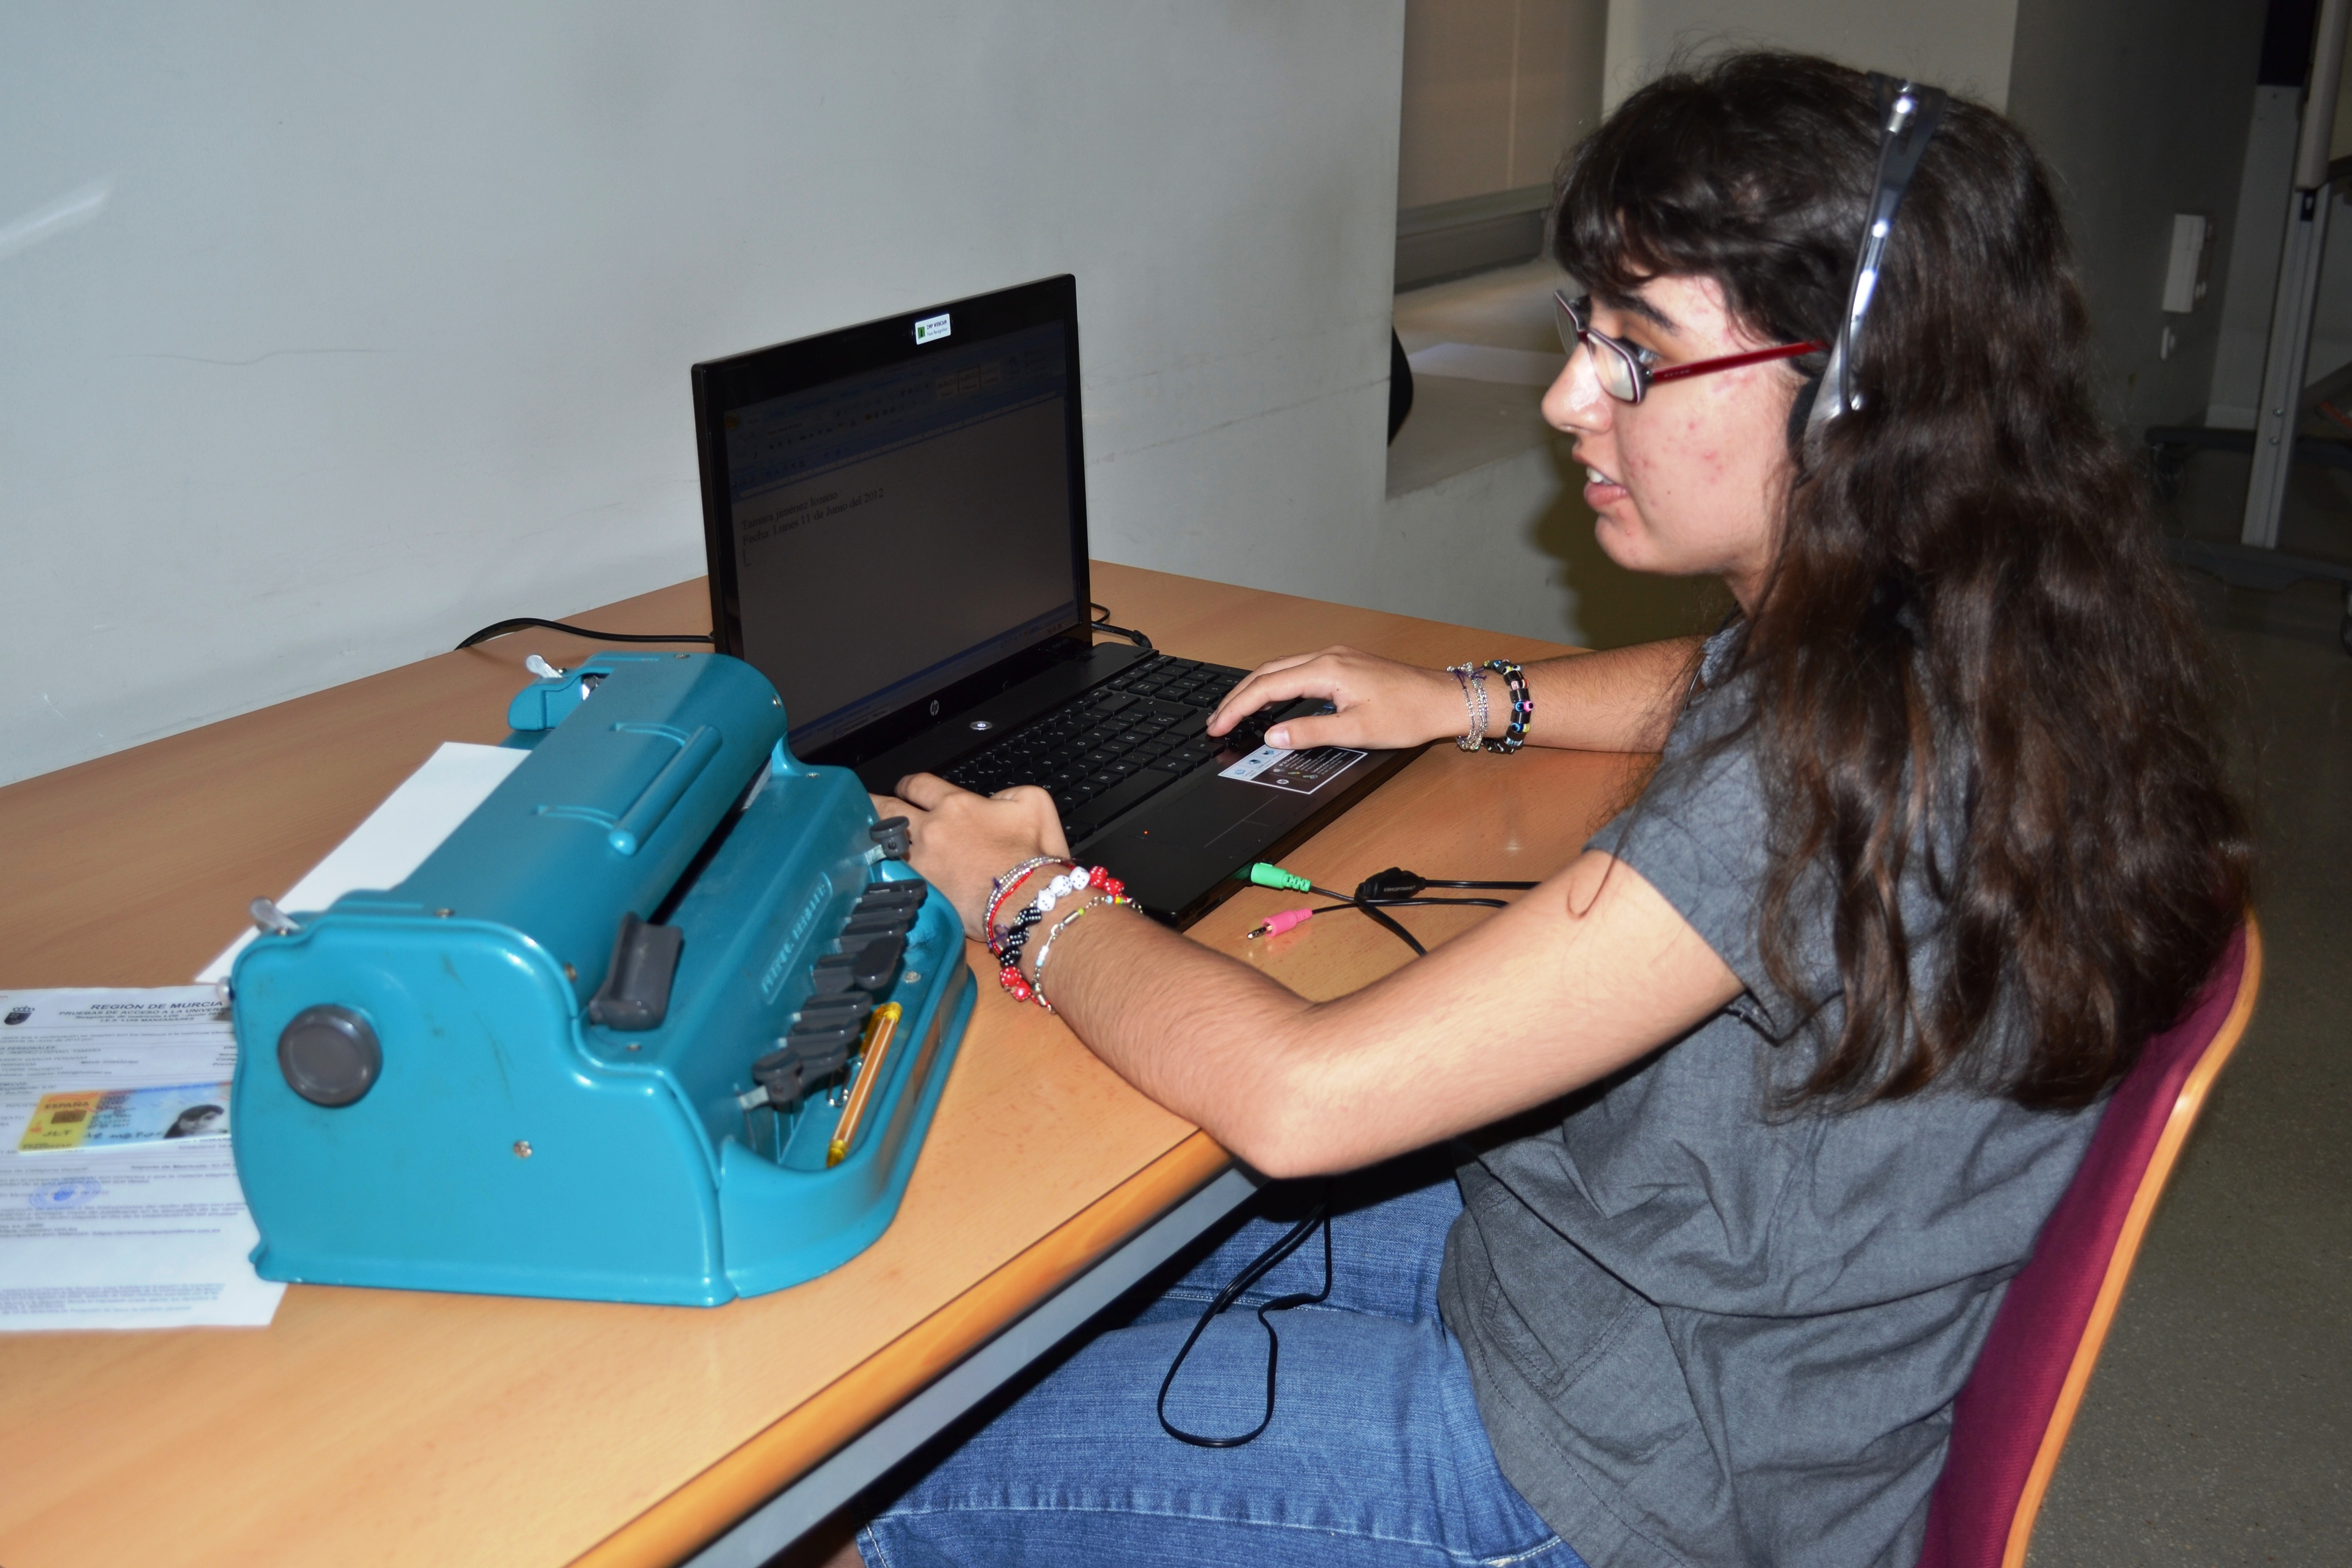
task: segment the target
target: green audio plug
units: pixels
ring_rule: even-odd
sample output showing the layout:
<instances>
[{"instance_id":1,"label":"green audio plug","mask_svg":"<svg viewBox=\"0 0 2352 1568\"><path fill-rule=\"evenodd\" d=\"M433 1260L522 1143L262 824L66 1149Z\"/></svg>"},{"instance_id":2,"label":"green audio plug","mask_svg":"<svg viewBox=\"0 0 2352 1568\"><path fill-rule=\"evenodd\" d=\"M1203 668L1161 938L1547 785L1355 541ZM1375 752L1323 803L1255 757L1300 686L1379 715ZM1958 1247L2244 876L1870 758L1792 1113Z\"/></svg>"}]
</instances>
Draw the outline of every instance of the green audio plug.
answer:
<instances>
[{"instance_id":1,"label":"green audio plug","mask_svg":"<svg viewBox=\"0 0 2352 1568\"><path fill-rule=\"evenodd\" d=\"M1309 892L1312 886L1307 879L1266 862L1257 860L1234 873L1235 879L1247 881L1258 886L1296 892Z\"/></svg>"}]
</instances>

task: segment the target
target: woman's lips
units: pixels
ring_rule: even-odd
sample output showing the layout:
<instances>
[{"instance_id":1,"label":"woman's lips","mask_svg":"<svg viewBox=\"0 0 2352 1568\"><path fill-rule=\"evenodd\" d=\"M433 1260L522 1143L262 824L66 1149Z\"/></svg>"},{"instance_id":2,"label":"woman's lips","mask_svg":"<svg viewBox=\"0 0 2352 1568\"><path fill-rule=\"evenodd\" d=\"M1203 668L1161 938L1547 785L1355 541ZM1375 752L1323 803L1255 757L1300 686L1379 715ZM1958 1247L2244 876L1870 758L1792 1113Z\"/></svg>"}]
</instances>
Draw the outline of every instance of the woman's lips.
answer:
<instances>
[{"instance_id":1,"label":"woman's lips","mask_svg":"<svg viewBox=\"0 0 2352 1568\"><path fill-rule=\"evenodd\" d=\"M1605 506L1624 498L1627 492L1623 485L1600 470L1587 466L1588 479L1583 490L1583 497L1588 507L1597 510Z\"/></svg>"}]
</instances>

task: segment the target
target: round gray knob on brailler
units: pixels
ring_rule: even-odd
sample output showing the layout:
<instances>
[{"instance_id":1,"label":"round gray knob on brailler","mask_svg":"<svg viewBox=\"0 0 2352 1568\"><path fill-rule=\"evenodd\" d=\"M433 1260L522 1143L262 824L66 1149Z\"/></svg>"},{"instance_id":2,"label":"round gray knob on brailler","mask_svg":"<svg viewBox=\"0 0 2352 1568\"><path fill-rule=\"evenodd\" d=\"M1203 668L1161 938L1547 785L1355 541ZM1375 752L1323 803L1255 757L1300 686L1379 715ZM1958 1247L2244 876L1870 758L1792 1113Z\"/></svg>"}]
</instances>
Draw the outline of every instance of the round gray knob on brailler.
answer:
<instances>
[{"instance_id":1,"label":"round gray knob on brailler","mask_svg":"<svg viewBox=\"0 0 2352 1568\"><path fill-rule=\"evenodd\" d=\"M336 1108L351 1105L367 1094L381 1072L382 1054L378 1037L367 1020L355 1010L337 1005L320 1005L302 1009L288 1025L279 1037L278 1057L283 1077L299 1097L322 1107Z\"/></svg>"}]
</instances>

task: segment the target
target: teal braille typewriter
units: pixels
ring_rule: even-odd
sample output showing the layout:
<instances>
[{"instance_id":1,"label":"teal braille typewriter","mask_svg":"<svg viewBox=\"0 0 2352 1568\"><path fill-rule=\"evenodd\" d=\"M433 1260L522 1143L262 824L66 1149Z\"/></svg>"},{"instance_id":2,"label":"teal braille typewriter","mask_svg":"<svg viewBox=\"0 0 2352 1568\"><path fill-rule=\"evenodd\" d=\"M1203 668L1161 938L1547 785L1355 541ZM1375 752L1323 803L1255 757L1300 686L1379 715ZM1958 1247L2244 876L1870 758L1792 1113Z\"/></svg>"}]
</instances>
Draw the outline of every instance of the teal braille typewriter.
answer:
<instances>
[{"instance_id":1,"label":"teal braille typewriter","mask_svg":"<svg viewBox=\"0 0 2352 1568\"><path fill-rule=\"evenodd\" d=\"M958 917L905 863L904 824L877 822L866 792L848 770L802 765L785 747L786 714L770 682L746 664L718 654L605 653L520 691L508 718L526 759L410 876L391 889L349 892L322 910L261 910L269 928L239 955L230 981L239 1051L232 1120L236 1163L261 1239L253 1259L269 1279L699 1305L778 1289L833 1268L877 1239L894 1216L974 1001Z\"/></svg>"}]
</instances>

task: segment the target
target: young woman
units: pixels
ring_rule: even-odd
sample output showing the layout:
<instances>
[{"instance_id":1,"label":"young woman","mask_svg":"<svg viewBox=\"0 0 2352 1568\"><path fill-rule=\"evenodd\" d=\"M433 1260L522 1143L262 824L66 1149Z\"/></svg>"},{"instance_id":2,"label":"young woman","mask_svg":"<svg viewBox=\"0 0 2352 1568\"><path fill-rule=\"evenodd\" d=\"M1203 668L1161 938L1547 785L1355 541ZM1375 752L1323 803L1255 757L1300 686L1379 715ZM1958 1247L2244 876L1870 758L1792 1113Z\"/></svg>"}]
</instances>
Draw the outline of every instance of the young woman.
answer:
<instances>
[{"instance_id":1,"label":"young woman","mask_svg":"<svg viewBox=\"0 0 2352 1568\"><path fill-rule=\"evenodd\" d=\"M1665 752L1653 784L1570 866L1478 929L1353 995L1317 1005L1084 889L1026 918L1067 851L1048 799L1031 788L984 800L923 775L900 785L919 866L982 939L1022 928L1024 984L1057 927L1043 984L1074 1031L1132 1083L1276 1178L1364 1172L1339 1189L1330 1299L1280 1319L1279 1406L1255 1442L1216 1449L1171 1439L1154 1403L1202 1298L1276 1231L1262 1221L1122 1327L1099 1335L873 1521L860 1542L868 1563L1883 1563L1914 1561L1958 1389L2011 1276L2083 1154L2105 1093L2195 993L2242 912L2248 847L2213 754L2192 619L2095 403L2085 319L2047 175L2017 132L1990 110L1953 101L1916 162L1843 376L1832 365L1880 171L1885 97L1862 75L1819 60L1750 54L1643 89L1578 152L1559 199L1555 253L1586 296L1560 305L1572 355L1543 406L1584 464L1602 547L1633 570L1721 577L1738 610L1715 637L1557 660L1528 670L1529 744ZM1271 700L1319 696L1338 710L1273 731L1274 744L1412 745L1472 725L1465 681L1337 647L1265 665L1230 696L1212 731ZM1234 1436L1264 1413L1263 1345L1234 1333L1235 1355L1199 1351L1167 1407L1177 1426ZM1247 1300L1318 1282L1321 1249L1307 1247Z\"/></svg>"}]
</instances>

